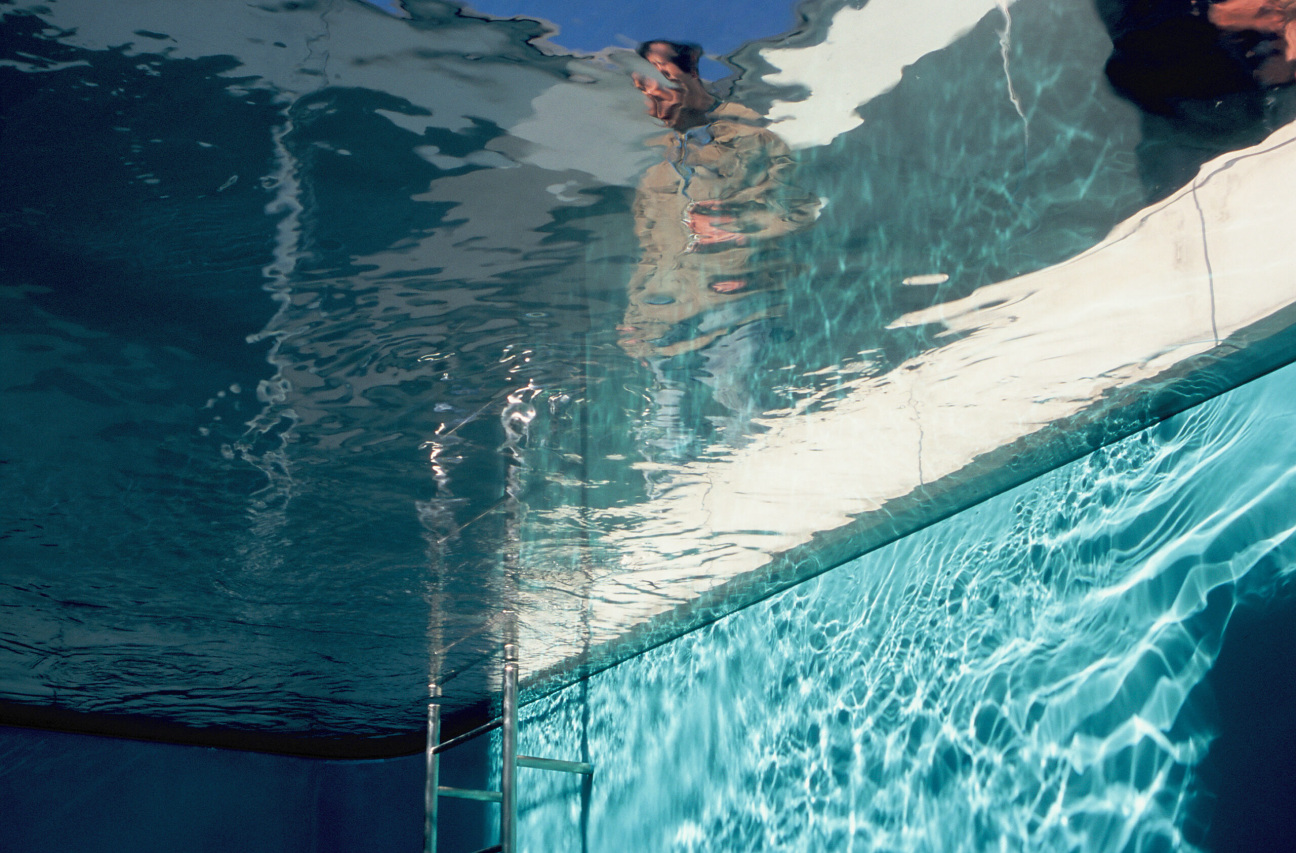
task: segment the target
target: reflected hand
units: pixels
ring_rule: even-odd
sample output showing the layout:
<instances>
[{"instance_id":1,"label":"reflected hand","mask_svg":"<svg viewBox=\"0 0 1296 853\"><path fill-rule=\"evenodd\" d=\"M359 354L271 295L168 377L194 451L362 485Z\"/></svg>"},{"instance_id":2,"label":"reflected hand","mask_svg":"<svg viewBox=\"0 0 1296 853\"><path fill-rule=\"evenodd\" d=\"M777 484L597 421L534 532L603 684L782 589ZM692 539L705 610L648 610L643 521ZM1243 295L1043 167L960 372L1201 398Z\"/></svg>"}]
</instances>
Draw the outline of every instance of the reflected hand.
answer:
<instances>
[{"instance_id":1,"label":"reflected hand","mask_svg":"<svg viewBox=\"0 0 1296 853\"><path fill-rule=\"evenodd\" d=\"M1213 25L1224 31L1245 31L1273 34L1276 49L1265 57L1253 73L1256 80L1265 85L1283 85L1296 81L1296 0L1223 0L1210 6L1207 15Z\"/></svg>"},{"instance_id":2,"label":"reflected hand","mask_svg":"<svg viewBox=\"0 0 1296 853\"><path fill-rule=\"evenodd\" d=\"M635 87L644 93L647 111L650 116L663 122L669 124L678 111L682 100L681 93L677 90L664 87L657 80L634 73L632 79Z\"/></svg>"},{"instance_id":3,"label":"reflected hand","mask_svg":"<svg viewBox=\"0 0 1296 853\"><path fill-rule=\"evenodd\" d=\"M1276 0L1223 0L1211 5L1208 10L1207 16L1211 23L1220 29L1237 31L1246 30L1277 33L1283 30L1292 4Z\"/></svg>"},{"instance_id":4,"label":"reflected hand","mask_svg":"<svg viewBox=\"0 0 1296 853\"><path fill-rule=\"evenodd\" d=\"M694 243L702 245L711 245L728 242L734 242L738 245L745 245L747 241L746 236L722 227L733 223L736 219L733 215L723 214L718 211L722 203L714 200L696 202L689 206L684 219L685 223L694 236Z\"/></svg>"}]
</instances>

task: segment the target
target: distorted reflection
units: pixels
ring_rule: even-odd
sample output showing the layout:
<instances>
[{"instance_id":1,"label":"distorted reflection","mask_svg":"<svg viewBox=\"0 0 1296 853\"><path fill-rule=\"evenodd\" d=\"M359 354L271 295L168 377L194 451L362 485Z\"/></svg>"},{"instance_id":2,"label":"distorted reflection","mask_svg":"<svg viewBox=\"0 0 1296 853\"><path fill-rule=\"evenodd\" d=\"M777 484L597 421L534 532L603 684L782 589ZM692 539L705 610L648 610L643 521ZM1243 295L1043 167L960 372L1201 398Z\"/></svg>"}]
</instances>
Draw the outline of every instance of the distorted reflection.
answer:
<instances>
[{"instance_id":1,"label":"distorted reflection","mask_svg":"<svg viewBox=\"0 0 1296 853\"><path fill-rule=\"evenodd\" d=\"M1296 80L1296 49L1291 40L1296 31L1296 2L1292 0L1227 0L1210 4L1194 0L1162 0L1140 3L1099 0L1098 4L1114 43L1105 72L1115 89L1142 109L1143 138L1137 149L1140 171L1151 200L1161 199L1189 181L1203 162L1221 153L1255 144L1296 115L1291 93L1277 90Z\"/></svg>"},{"instance_id":2,"label":"distorted reflection","mask_svg":"<svg viewBox=\"0 0 1296 853\"><path fill-rule=\"evenodd\" d=\"M1252 75L1258 82L1268 85L1290 84L1296 76L1296 45L1292 42L1296 33L1296 3L1291 0L1223 0L1208 7L1208 20L1223 32L1248 34L1252 43L1246 54L1253 62Z\"/></svg>"},{"instance_id":3,"label":"distorted reflection","mask_svg":"<svg viewBox=\"0 0 1296 853\"><path fill-rule=\"evenodd\" d=\"M758 409L751 368L760 349L779 333L788 260L777 239L807 227L816 217L820 200L792 184L793 159L787 144L760 123L761 116L740 104L721 102L706 89L697 71L702 49L696 45L657 40L642 43L637 53L652 66L632 78L646 97L647 112L670 130L650 143L663 149L663 159L648 169L637 189L633 211L642 256L628 286L629 302L620 331L620 346L651 369L655 385L652 413L644 426L643 447L655 459L677 461L697 453L703 436L698 433L704 401L694 398L704 389L726 411L718 430L728 438L739 435Z\"/></svg>"},{"instance_id":4,"label":"distorted reflection","mask_svg":"<svg viewBox=\"0 0 1296 853\"><path fill-rule=\"evenodd\" d=\"M500 610L517 610L527 678L600 667L988 496L1129 428L1290 358L1295 285L1282 236L1296 182L1291 0L885 0L797 3L802 24L780 36L794 5L784 1L740 47L716 2L678 19L736 74L710 85L701 47L659 40L628 51L589 35L580 54L568 21L481 17L442 0L401 0L406 19L353 0L266 4L218 0L201 20L161 0L19 0L0 13L0 88L5 89L0 226L6 237L6 350L0 432L8 447L9 577L0 594L27 614L0 626L0 699L116 713L160 714L197 726L275 726L319 734L393 732L420 724L428 648L452 682L457 714L492 696L487 657ZM654 36L656 25L608 5L608 27ZM1243 350L1252 367L1212 371L1210 360ZM174 667L156 692L152 659L148 647ZM67 624L83 625L87 643L60 640Z\"/></svg>"}]
</instances>

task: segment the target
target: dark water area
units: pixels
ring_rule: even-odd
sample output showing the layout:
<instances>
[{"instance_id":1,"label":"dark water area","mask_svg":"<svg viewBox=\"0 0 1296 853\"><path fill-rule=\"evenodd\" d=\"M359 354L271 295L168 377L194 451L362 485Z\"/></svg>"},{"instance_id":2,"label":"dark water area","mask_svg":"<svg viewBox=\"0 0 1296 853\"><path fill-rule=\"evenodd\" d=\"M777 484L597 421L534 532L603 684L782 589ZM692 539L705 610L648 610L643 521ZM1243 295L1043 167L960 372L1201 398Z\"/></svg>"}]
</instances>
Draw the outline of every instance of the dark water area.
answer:
<instances>
[{"instance_id":1,"label":"dark water area","mask_svg":"<svg viewBox=\"0 0 1296 853\"><path fill-rule=\"evenodd\" d=\"M1296 604L1287 588L1268 601L1253 601L1239 607L1224 635L1219 655L1206 682L1218 710L1219 737L1214 741L1200 769L1203 788L1209 792L1201 821L1202 833L1195 841L1211 851L1278 851L1287 849L1296 827L1291 805L1296 795L1296 655Z\"/></svg>"},{"instance_id":2,"label":"dark water area","mask_svg":"<svg viewBox=\"0 0 1296 853\"><path fill-rule=\"evenodd\" d=\"M0 790L6 813L3 841L6 850L38 853L73 850L196 851L296 852L417 850L423 839L422 756L376 761L329 761L7 727L0 727Z\"/></svg>"}]
</instances>

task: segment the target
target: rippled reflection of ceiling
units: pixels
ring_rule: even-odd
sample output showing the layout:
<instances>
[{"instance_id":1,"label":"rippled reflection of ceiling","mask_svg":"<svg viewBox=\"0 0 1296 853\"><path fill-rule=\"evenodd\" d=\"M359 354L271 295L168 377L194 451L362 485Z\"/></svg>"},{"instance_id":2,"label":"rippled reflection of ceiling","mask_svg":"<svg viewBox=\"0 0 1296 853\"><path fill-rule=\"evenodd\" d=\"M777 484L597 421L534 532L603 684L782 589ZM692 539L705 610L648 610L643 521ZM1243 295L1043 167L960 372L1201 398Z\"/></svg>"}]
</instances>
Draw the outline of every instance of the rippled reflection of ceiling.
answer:
<instances>
[{"instance_id":1,"label":"rippled reflection of ceiling","mask_svg":"<svg viewBox=\"0 0 1296 853\"><path fill-rule=\"evenodd\" d=\"M0 131L4 298L0 470L6 485L0 582L0 710L70 725L144 719L158 731L221 730L363 745L418 732L432 681L452 713L473 714L493 695L498 644L515 630L533 686L606 665L1288 359L1293 282L1276 228L1295 180L1289 86L1255 91L1259 112L1212 129L1186 105L1179 119L1144 115L1107 83L1112 31L1087 0L893 2L768 4L763 16L710 5L667 34L640 8L588 18L579 4L293 2L182 4L167 0L6 5L0 77L9 96ZM627 39L673 35L704 42L731 100L759 109L796 153L803 218L741 270L763 288L751 301L707 292L656 343L627 341L630 311L693 292L629 294L643 267L643 175L661 161L660 133L629 78ZM656 264L646 281L719 262L689 249Z\"/></svg>"}]
</instances>

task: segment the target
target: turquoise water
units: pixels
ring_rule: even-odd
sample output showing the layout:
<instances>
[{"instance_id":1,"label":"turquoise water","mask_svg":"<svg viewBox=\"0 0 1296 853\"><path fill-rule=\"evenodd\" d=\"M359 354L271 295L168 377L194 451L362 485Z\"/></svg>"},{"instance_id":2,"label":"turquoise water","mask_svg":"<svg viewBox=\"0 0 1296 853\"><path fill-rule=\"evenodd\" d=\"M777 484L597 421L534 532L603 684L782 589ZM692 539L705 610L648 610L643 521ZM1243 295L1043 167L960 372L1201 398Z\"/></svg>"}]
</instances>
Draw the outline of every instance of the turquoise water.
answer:
<instances>
[{"instance_id":1,"label":"turquoise water","mask_svg":"<svg viewBox=\"0 0 1296 853\"><path fill-rule=\"evenodd\" d=\"M1262 721L1290 711L1292 574L1296 569L1296 454L1289 439L1296 417L1296 370L1289 366L792 589L524 708L520 752L591 761L597 773L584 813L577 785L534 770L520 770L522 849L603 851L1098 850L1281 849L1290 789L1291 720L1275 729ZM1237 654L1270 660L1267 672ZM1251 732L1271 735L1248 749Z\"/></svg>"},{"instance_id":2,"label":"turquoise water","mask_svg":"<svg viewBox=\"0 0 1296 853\"><path fill-rule=\"evenodd\" d=\"M492 0L202 1L17 0L0 6L0 722L339 757L408 756L422 747L430 697L441 700L448 735L494 713L502 642L519 644L527 704L523 751L593 761L598 771L586 805L567 783L524 769L522 838L531 850L1245 849L1288 790L1278 772L1291 739L1289 566L1296 288L1286 233L1296 189L1296 85L1254 76L1276 39L1215 29L1188 0L827 0L623 5ZM646 66L628 46L666 34L704 43L710 118L675 134L645 112ZM1149 74L1167 52L1177 74Z\"/></svg>"}]
</instances>

